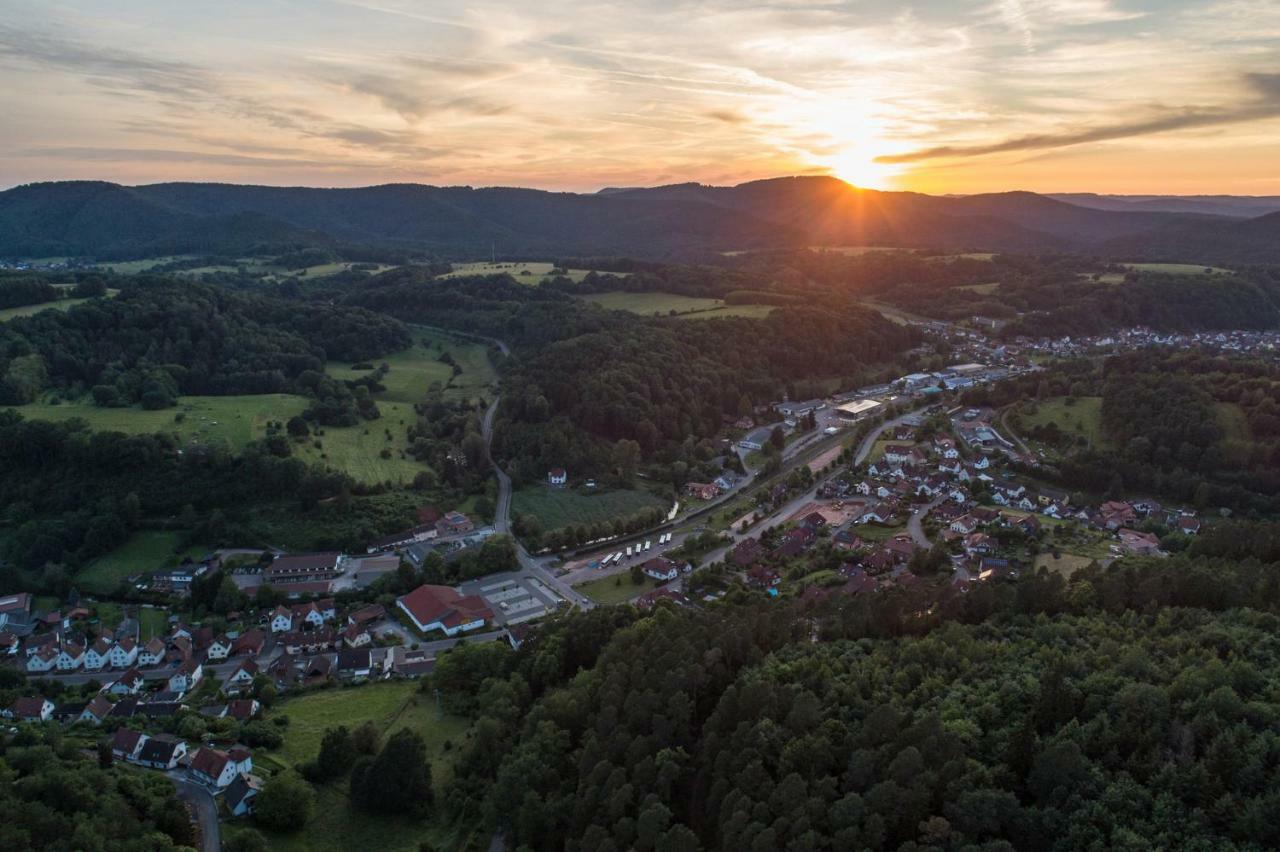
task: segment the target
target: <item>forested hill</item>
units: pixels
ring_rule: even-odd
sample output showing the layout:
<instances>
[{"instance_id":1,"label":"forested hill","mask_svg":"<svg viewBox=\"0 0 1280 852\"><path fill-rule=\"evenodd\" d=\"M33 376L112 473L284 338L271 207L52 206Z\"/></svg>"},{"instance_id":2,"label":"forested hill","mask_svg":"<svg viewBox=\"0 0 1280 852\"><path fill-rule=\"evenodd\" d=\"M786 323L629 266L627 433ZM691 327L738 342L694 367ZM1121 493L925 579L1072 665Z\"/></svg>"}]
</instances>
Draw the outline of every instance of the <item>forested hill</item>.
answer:
<instances>
[{"instance_id":1,"label":"forested hill","mask_svg":"<svg viewBox=\"0 0 1280 852\"><path fill-rule=\"evenodd\" d=\"M614 465L612 448L619 442L634 442L636 452L648 457L663 455L668 462L687 454L689 463L723 426L723 418L750 414L754 407L783 397L806 398L820 392L811 383L836 378L842 387L856 386L873 366L888 364L919 340L916 332L889 322L878 313L832 298L825 307L781 306L764 319L730 318L691 321L611 312L548 287L527 287L506 276L436 280L417 270L399 270L377 277L349 296L349 304L384 311L403 320L453 328L503 339L518 351L506 371L495 449L517 479L540 479L548 466L600 472Z\"/></svg>"},{"instance_id":2,"label":"forested hill","mask_svg":"<svg viewBox=\"0 0 1280 852\"><path fill-rule=\"evenodd\" d=\"M861 190L832 178L808 177L758 181L729 188L688 184L585 195L514 188L439 187L409 184L347 189L288 188L180 183L128 187L102 182L45 183L22 186L0 193L0 256L84 256L108 259L182 253L273 253L306 246L369 245L470 257L496 250L506 256L589 254L658 258L691 257L724 250L828 244L1037 251L1061 250L1213 263L1280 261L1280 248L1267 221L1148 210L1100 210L1025 192L956 197ZM1191 243L1179 238L1184 232L1197 236Z\"/></svg>"},{"instance_id":3,"label":"forested hill","mask_svg":"<svg viewBox=\"0 0 1280 852\"><path fill-rule=\"evenodd\" d=\"M1021 850L1051 852L1086 849L1259 850L1280 844L1274 813L1280 802L1280 738L1274 693L1280 665L1276 643L1277 567L1176 558L1088 568L1068 581L1047 572L1006 585L985 584L936 603L916 590L837 599L827 609L748 596L692 611L660 606L650 617L602 609L547 626L513 654L502 648L466 648L441 657L434 678L448 707L478 716L478 731L458 764L448 802L461 813L482 806L515 844L528 849L606 850Z\"/></svg>"}]
</instances>

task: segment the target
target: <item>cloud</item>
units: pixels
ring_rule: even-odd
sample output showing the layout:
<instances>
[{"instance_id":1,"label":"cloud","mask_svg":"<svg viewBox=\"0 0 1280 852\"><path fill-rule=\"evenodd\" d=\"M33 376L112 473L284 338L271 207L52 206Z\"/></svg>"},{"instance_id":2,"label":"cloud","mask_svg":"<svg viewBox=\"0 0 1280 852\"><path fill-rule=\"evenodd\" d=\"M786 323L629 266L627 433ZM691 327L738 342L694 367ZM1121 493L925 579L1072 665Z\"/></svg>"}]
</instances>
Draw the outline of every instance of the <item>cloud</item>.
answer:
<instances>
[{"instance_id":1,"label":"cloud","mask_svg":"<svg viewBox=\"0 0 1280 852\"><path fill-rule=\"evenodd\" d=\"M111 147L71 147L32 148L14 152L10 156L30 158L49 158L85 161L112 162L199 163L243 167L279 168L284 167L321 167L328 168L337 166L361 168L360 164L344 161L328 161L304 158L276 157L258 157L243 155L172 149L115 148Z\"/></svg>"},{"instance_id":2,"label":"cloud","mask_svg":"<svg viewBox=\"0 0 1280 852\"><path fill-rule=\"evenodd\" d=\"M1179 130L1211 127L1280 117L1280 73L1253 73L1244 75L1243 80L1255 96L1240 104L1205 107L1187 107L1162 111L1148 117L1105 125L1016 137L992 143L964 146L945 145L878 157L877 162L889 164L901 164L948 158L966 158L1013 152L1051 149L1142 136Z\"/></svg>"}]
</instances>

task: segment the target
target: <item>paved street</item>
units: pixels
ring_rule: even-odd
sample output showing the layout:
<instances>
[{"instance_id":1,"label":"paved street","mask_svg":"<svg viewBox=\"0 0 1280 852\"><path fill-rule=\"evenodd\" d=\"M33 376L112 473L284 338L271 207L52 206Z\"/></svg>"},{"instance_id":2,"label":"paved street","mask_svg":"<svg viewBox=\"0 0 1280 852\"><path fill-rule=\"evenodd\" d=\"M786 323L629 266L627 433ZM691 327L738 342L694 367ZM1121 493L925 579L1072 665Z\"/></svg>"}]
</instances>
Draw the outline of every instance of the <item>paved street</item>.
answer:
<instances>
[{"instance_id":1,"label":"paved street","mask_svg":"<svg viewBox=\"0 0 1280 852\"><path fill-rule=\"evenodd\" d=\"M221 852L220 828L216 801L211 793L206 787L187 780L186 770L171 770L166 774L174 785L179 799L191 805L195 811L202 837L201 852Z\"/></svg>"}]
</instances>

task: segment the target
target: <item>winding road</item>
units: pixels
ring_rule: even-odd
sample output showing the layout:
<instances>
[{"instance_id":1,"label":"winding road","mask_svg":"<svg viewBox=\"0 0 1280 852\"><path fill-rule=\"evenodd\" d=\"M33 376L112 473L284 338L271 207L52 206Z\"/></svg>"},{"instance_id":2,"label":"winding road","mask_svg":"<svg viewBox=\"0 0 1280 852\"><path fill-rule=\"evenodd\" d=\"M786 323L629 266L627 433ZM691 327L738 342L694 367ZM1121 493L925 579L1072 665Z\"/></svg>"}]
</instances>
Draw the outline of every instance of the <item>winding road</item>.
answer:
<instances>
[{"instance_id":1,"label":"winding road","mask_svg":"<svg viewBox=\"0 0 1280 852\"><path fill-rule=\"evenodd\" d=\"M221 846L220 828L216 800L207 788L187 780L178 769L166 773L175 787L178 798L193 807L201 832L201 852L220 852Z\"/></svg>"}]
</instances>

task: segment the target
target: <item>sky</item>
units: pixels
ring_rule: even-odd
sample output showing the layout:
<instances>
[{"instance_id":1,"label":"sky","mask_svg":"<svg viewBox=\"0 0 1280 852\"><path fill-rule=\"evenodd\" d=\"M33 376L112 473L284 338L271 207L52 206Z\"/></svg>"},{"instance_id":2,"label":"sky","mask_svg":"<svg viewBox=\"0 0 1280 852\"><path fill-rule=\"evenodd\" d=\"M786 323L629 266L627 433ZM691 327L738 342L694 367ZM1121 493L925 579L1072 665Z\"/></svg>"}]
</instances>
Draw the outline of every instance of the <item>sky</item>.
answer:
<instances>
[{"instance_id":1,"label":"sky","mask_svg":"<svg viewBox=\"0 0 1280 852\"><path fill-rule=\"evenodd\" d=\"M571 191L692 181L722 185L789 174L831 174L862 186L936 193L1030 190L1147 194L1280 194L1280 0L636 0L609 2L570 0L181 0L0 0L0 187L45 180L99 179L131 184L186 180L285 185L356 186L396 182L526 186Z\"/></svg>"}]
</instances>

